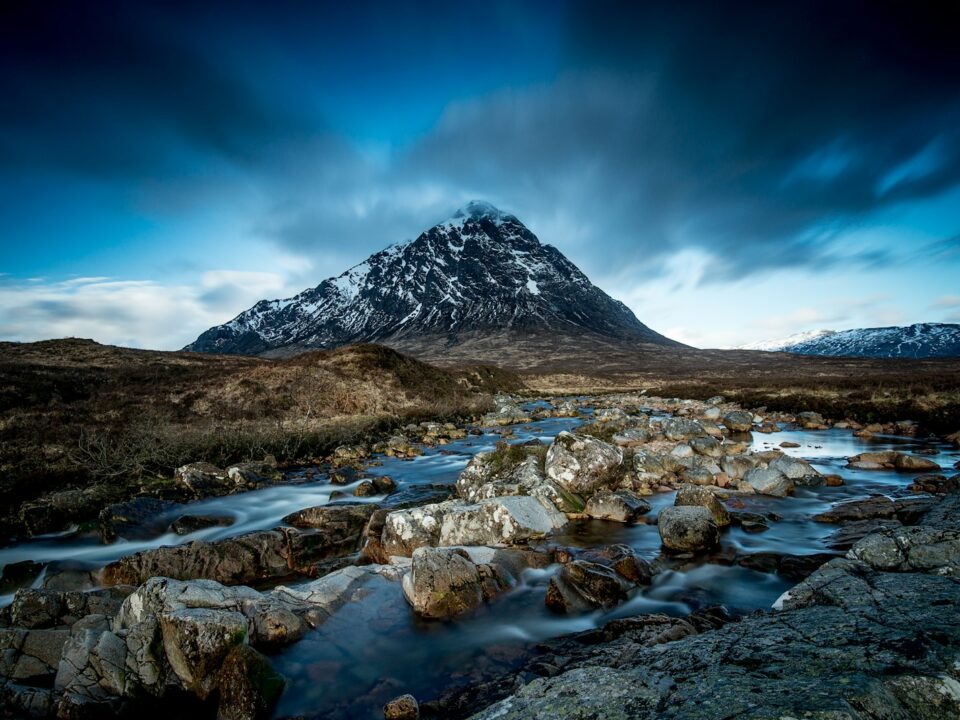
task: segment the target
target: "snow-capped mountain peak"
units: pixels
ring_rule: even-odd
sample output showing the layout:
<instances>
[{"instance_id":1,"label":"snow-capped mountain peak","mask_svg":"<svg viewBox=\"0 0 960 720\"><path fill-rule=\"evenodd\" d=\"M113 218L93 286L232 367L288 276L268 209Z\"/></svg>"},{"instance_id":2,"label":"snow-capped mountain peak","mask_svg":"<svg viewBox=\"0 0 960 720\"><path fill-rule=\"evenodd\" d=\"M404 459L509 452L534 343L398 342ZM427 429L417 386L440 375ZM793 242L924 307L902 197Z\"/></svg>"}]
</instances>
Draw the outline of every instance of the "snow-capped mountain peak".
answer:
<instances>
[{"instance_id":1,"label":"snow-capped mountain peak","mask_svg":"<svg viewBox=\"0 0 960 720\"><path fill-rule=\"evenodd\" d=\"M744 349L788 352L797 354L891 358L915 358L960 357L960 325L940 323L918 323L913 325L855 329L840 331L820 330L797 334L783 340L755 343L739 348Z\"/></svg>"},{"instance_id":2,"label":"snow-capped mountain peak","mask_svg":"<svg viewBox=\"0 0 960 720\"><path fill-rule=\"evenodd\" d=\"M588 332L612 337L664 344L677 344L642 325L625 305L609 297L553 246L543 244L516 217L482 201L473 201L413 240L390 246L333 278L286 300L261 301L226 324L208 330L186 349L207 352L253 354L302 351L359 342L430 336L442 337L446 344L456 344L462 334L506 330L522 331L547 330L555 334Z\"/></svg>"}]
</instances>

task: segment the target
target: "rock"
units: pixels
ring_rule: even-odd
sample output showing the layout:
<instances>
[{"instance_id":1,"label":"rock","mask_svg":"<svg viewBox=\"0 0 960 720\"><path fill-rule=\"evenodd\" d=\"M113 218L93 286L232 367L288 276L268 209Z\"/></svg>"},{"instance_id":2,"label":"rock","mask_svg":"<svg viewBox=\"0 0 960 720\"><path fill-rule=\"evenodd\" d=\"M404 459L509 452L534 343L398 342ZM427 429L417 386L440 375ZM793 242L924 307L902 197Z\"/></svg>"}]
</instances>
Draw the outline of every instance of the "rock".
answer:
<instances>
[{"instance_id":1,"label":"rock","mask_svg":"<svg viewBox=\"0 0 960 720\"><path fill-rule=\"evenodd\" d=\"M612 435L612 440L614 444L620 447L632 448L641 445L649 440L651 435L650 430L645 427L630 427Z\"/></svg>"},{"instance_id":2,"label":"rock","mask_svg":"<svg viewBox=\"0 0 960 720\"><path fill-rule=\"evenodd\" d=\"M675 441L687 440L691 438L701 436L706 434L703 425L695 420L684 418L671 417L662 421L661 426L663 434L668 440Z\"/></svg>"},{"instance_id":3,"label":"rock","mask_svg":"<svg viewBox=\"0 0 960 720\"><path fill-rule=\"evenodd\" d=\"M43 564L29 560L26 560L14 563L10 563L4 566L0 575L0 593L6 593L14 590L31 582L38 577L44 568Z\"/></svg>"},{"instance_id":4,"label":"rock","mask_svg":"<svg viewBox=\"0 0 960 720\"><path fill-rule=\"evenodd\" d=\"M675 506L698 506L707 508L713 517L716 524L721 527L730 524L730 514L715 493L706 488L694 485L684 484L679 489L675 498Z\"/></svg>"},{"instance_id":5,"label":"rock","mask_svg":"<svg viewBox=\"0 0 960 720\"><path fill-rule=\"evenodd\" d=\"M261 462L246 462L229 466L226 470L228 478L232 481L236 489L251 489L275 484L283 480L283 474L277 470L275 463Z\"/></svg>"},{"instance_id":6,"label":"rock","mask_svg":"<svg viewBox=\"0 0 960 720\"><path fill-rule=\"evenodd\" d=\"M567 521L566 517L552 506L548 507L534 498L526 496L512 496L483 500L476 504L452 506L443 518L440 530L439 544L443 546L462 545L485 545L514 544L544 537L564 526Z\"/></svg>"},{"instance_id":7,"label":"rock","mask_svg":"<svg viewBox=\"0 0 960 720\"><path fill-rule=\"evenodd\" d=\"M899 471L908 472L915 472L940 471L939 464L927 458L914 456L903 454L899 454L896 458L894 464L895 468Z\"/></svg>"},{"instance_id":8,"label":"rock","mask_svg":"<svg viewBox=\"0 0 960 720\"><path fill-rule=\"evenodd\" d=\"M795 485L794 481L773 467L763 468L756 467L750 470L744 475L742 482L746 484L756 492L761 494L785 497L793 492Z\"/></svg>"},{"instance_id":9,"label":"rock","mask_svg":"<svg viewBox=\"0 0 960 720\"><path fill-rule=\"evenodd\" d=\"M725 396L720 395L712 396L706 400L706 403L710 405L720 405L726 402Z\"/></svg>"},{"instance_id":10,"label":"rock","mask_svg":"<svg viewBox=\"0 0 960 720\"><path fill-rule=\"evenodd\" d=\"M234 488L234 483L228 478L226 470L217 467L209 463L203 462L196 462L179 467L174 473L174 482L191 494L197 497L225 494Z\"/></svg>"},{"instance_id":11,"label":"rock","mask_svg":"<svg viewBox=\"0 0 960 720\"><path fill-rule=\"evenodd\" d=\"M836 504L828 510L813 516L814 521L826 523L839 523L872 519L895 518L902 523L911 523L915 521L937 503L936 499L930 496L919 496L892 500L880 494L863 500L854 500Z\"/></svg>"},{"instance_id":12,"label":"rock","mask_svg":"<svg viewBox=\"0 0 960 720\"><path fill-rule=\"evenodd\" d=\"M621 449L587 435L575 435L565 431L558 435L547 451L545 462L545 472L547 477L573 493L590 494L611 481L612 474L619 469L623 460L623 453Z\"/></svg>"},{"instance_id":13,"label":"rock","mask_svg":"<svg viewBox=\"0 0 960 720\"><path fill-rule=\"evenodd\" d=\"M219 692L217 720L265 720L269 718L285 686L285 681L273 668L268 659L248 645L236 645L229 651L218 674L217 681Z\"/></svg>"},{"instance_id":14,"label":"rock","mask_svg":"<svg viewBox=\"0 0 960 720\"><path fill-rule=\"evenodd\" d=\"M177 535L187 535L200 530L212 527L229 527L235 522L234 518L229 516L209 515L183 515L174 520L169 529Z\"/></svg>"},{"instance_id":15,"label":"rock","mask_svg":"<svg viewBox=\"0 0 960 720\"><path fill-rule=\"evenodd\" d=\"M157 548L136 553L109 564L104 568L103 581L106 585L126 584L137 585L157 576L183 580L210 579L226 584L244 584L268 578L277 578L287 576L291 570L288 536L277 530L251 533L211 543L198 540L184 545Z\"/></svg>"},{"instance_id":16,"label":"rock","mask_svg":"<svg viewBox=\"0 0 960 720\"><path fill-rule=\"evenodd\" d=\"M758 466L758 461L753 455L728 455L720 459L720 465L721 469L731 480L738 480L743 478L747 472Z\"/></svg>"},{"instance_id":17,"label":"rock","mask_svg":"<svg viewBox=\"0 0 960 720\"><path fill-rule=\"evenodd\" d=\"M797 448L801 447L800 443L789 441L785 441L780 443L780 447L785 448Z\"/></svg>"},{"instance_id":18,"label":"rock","mask_svg":"<svg viewBox=\"0 0 960 720\"><path fill-rule=\"evenodd\" d=\"M960 475L954 475L949 478L939 474L926 474L915 477L907 489L913 492L918 492L934 494L944 494L956 492L960 489Z\"/></svg>"},{"instance_id":19,"label":"rock","mask_svg":"<svg viewBox=\"0 0 960 720\"><path fill-rule=\"evenodd\" d=\"M795 481L801 481L807 478L821 477L821 473L812 467L809 462L801 459L794 458L784 455L771 462L768 467L779 472L788 478ZM811 480L804 484L811 484Z\"/></svg>"},{"instance_id":20,"label":"rock","mask_svg":"<svg viewBox=\"0 0 960 720\"><path fill-rule=\"evenodd\" d=\"M808 411L797 414L796 419L797 424L806 429L826 429L827 425L823 416L816 412Z\"/></svg>"},{"instance_id":21,"label":"rock","mask_svg":"<svg viewBox=\"0 0 960 720\"><path fill-rule=\"evenodd\" d=\"M232 648L247 642L249 630L248 619L238 612L199 608L185 608L164 613L159 616L164 651L174 673L186 689L204 699L215 689L218 671Z\"/></svg>"},{"instance_id":22,"label":"rock","mask_svg":"<svg viewBox=\"0 0 960 720\"><path fill-rule=\"evenodd\" d=\"M541 445L520 446L508 446L504 443L491 453L479 453L473 457L459 477L456 484L458 494L467 501L474 502L484 499L514 495L529 495L569 513L583 511L583 499L563 486L546 476L543 466L544 449Z\"/></svg>"},{"instance_id":23,"label":"rock","mask_svg":"<svg viewBox=\"0 0 960 720\"><path fill-rule=\"evenodd\" d=\"M564 613L585 611L601 607L610 608L626 599L628 590L633 586L610 568L599 564L581 560L575 560L562 566L549 584L545 599L546 606L556 612Z\"/></svg>"},{"instance_id":24,"label":"rock","mask_svg":"<svg viewBox=\"0 0 960 720\"><path fill-rule=\"evenodd\" d=\"M738 433L745 432L749 432L753 426L753 417L752 413L740 410L737 410L729 412L723 416L723 423L726 428L732 432Z\"/></svg>"},{"instance_id":25,"label":"rock","mask_svg":"<svg viewBox=\"0 0 960 720\"><path fill-rule=\"evenodd\" d=\"M719 544L719 529L709 508L697 506L673 506L664 508L660 513L658 519L658 528L662 543L669 549L677 551L693 551L706 549Z\"/></svg>"},{"instance_id":26,"label":"rock","mask_svg":"<svg viewBox=\"0 0 960 720\"><path fill-rule=\"evenodd\" d=\"M922 527L894 527L870 534L858 541L849 551L847 557L865 563L876 570L892 572L913 572L934 573L941 576L960 577L960 531L953 529Z\"/></svg>"},{"instance_id":27,"label":"rock","mask_svg":"<svg viewBox=\"0 0 960 720\"><path fill-rule=\"evenodd\" d=\"M481 420L481 424L487 426L497 426L526 423L531 421L530 415L516 404L509 399L498 401L498 405L496 410L483 416Z\"/></svg>"},{"instance_id":28,"label":"rock","mask_svg":"<svg viewBox=\"0 0 960 720\"><path fill-rule=\"evenodd\" d=\"M722 414L720 408L716 407L710 407L701 412L701 418L712 421L720 421Z\"/></svg>"},{"instance_id":29,"label":"rock","mask_svg":"<svg viewBox=\"0 0 960 720\"><path fill-rule=\"evenodd\" d=\"M584 509L585 514L596 519L609 520L626 523L634 522L641 515L650 511L650 505L637 493L627 490L612 491L602 490L593 495L588 501Z\"/></svg>"},{"instance_id":30,"label":"rock","mask_svg":"<svg viewBox=\"0 0 960 720\"><path fill-rule=\"evenodd\" d=\"M702 486L714 486L716 481L713 473L708 469L701 466L682 470L681 477L684 483Z\"/></svg>"},{"instance_id":31,"label":"rock","mask_svg":"<svg viewBox=\"0 0 960 720\"><path fill-rule=\"evenodd\" d=\"M10 606L10 624L15 627L28 629L53 627L59 625L71 625L87 614L114 614L132 589L128 587L115 587L86 592L74 591L61 591L50 589L21 589L16 592Z\"/></svg>"},{"instance_id":32,"label":"rock","mask_svg":"<svg viewBox=\"0 0 960 720\"><path fill-rule=\"evenodd\" d=\"M474 609L482 604L485 599L501 589L503 584L491 566L479 566L471 561L467 552L459 548L436 548L420 547L413 552L411 572L403 577L403 591L408 602L420 616L435 619L446 619Z\"/></svg>"},{"instance_id":33,"label":"rock","mask_svg":"<svg viewBox=\"0 0 960 720\"><path fill-rule=\"evenodd\" d=\"M390 476L373 476L372 481L378 494L389 494L394 492L398 488L396 483Z\"/></svg>"},{"instance_id":34,"label":"rock","mask_svg":"<svg viewBox=\"0 0 960 720\"><path fill-rule=\"evenodd\" d=\"M895 519L867 519L846 522L829 536L824 542L827 547L836 550L849 550L857 541L870 534L886 529L900 527L901 523Z\"/></svg>"},{"instance_id":35,"label":"rock","mask_svg":"<svg viewBox=\"0 0 960 720\"><path fill-rule=\"evenodd\" d=\"M129 540L147 538L162 534L166 524L160 520L165 513L176 507L175 503L151 497L140 497L124 502L110 505L102 510L99 515L100 535L103 543L113 543L119 536Z\"/></svg>"},{"instance_id":36,"label":"rock","mask_svg":"<svg viewBox=\"0 0 960 720\"><path fill-rule=\"evenodd\" d=\"M434 546L439 545L441 525L446 514L454 508L465 505L464 501L452 500L439 503L434 503L418 507L390 512L385 518L381 539L382 552L387 556L396 555L410 557L417 547Z\"/></svg>"},{"instance_id":37,"label":"rock","mask_svg":"<svg viewBox=\"0 0 960 720\"><path fill-rule=\"evenodd\" d=\"M697 454L713 458L722 458L724 454L721 443L717 439L707 436L703 437L694 438L689 441L690 446Z\"/></svg>"},{"instance_id":38,"label":"rock","mask_svg":"<svg viewBox=\"0 0 960 720\"><path fill-rule=\"evenodd\" d=\"M420 715L419 706L415 698L411 694L406 694L393 699L386 704L383 709L384 720L419 720Z\"/></svg>"},{"instance_id":39,"label":"rock","mask_svg":"<svg viewBox=\"0 0 960 720\"><path fill-rule=\"evenodd\" d=\"M76 522L95 519L104 506L119 499L117 496L123 492L114 486L94 485L82 490L67 490L50 493L37 500L22 504L18 512L18 518L24 530L32 536L61 530Z\"/></svg>"}]
</instances>

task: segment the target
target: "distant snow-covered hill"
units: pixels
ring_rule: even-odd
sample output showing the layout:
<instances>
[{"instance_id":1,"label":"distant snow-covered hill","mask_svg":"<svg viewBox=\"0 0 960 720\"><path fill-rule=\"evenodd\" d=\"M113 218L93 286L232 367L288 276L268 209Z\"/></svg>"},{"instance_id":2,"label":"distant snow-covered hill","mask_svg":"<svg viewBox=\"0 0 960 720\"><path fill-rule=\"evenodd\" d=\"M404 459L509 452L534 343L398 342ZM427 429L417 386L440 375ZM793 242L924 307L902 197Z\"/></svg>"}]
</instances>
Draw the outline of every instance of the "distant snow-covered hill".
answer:
<instances>
[{"instance_id":1,"label":"distant snow-covered hill","mask_svg":"<svg viewBox=\"0 0 960 720\"><path fill-rule=\"evenodd\" d=\"M591 335L664 345L680 345L643 325L626 306L600 290L556 248L542 243L517 218L483 202L471 202L448 219L411 240L389 247L339 275L286 300L262 300L227 323L207 330L186 350L233 354L289 354L359 342L401 342L426 336L447 345L455 345L464 337L507 330L518 333L544 333L554 337Z\"/></svg>"},{"instance_id":2,"label":"distant snow-covered hill","mask_svg":"<svg viewBox=\"0 0 960 720\"><path fill-rule=\"evenodd\" d=\"M889 358L929 358L960 357L960 324L928 323L920 323L907 326L898 326L875 328L864 328L841 331L819 330L800 333L781 340L762 342L741 346L741 349L776 351L813 355Z\"/></svg>"}]
</instances>

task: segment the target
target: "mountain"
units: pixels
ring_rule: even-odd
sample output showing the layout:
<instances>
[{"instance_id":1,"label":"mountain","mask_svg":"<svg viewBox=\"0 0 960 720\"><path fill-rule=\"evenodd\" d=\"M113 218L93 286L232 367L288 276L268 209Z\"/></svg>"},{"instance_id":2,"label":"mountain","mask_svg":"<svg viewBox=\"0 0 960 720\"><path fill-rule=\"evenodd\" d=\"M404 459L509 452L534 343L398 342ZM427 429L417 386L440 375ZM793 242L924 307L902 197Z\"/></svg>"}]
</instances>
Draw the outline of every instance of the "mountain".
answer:
<instances>
[{"instance_id":1,"label":"mountain","mask_svg":"<svg viewBox=\"0 0 960 720\"><path fill-rule=\"evenodd\" d=\"M740 349L779 351L801 354L829 356L848 356L882 358L951 358L960 357L960 324L919 323L908 326L898 326L875 328L864 328L841 331L820 330L797 334L781 340L756 343L744 346Z\"/></svg>"},{"instance_id":2,"label":"mountain","mask_svg":"<svg viewBox=\"0 0 960 720\"><path fill-rule=\"evenodd\" d=\"M556 248L543 243L516 218L484 202L472 202L415 239L388 247L345 272L289 299L263 300L225 324L208 329L184 349L212 353L279 356L361 342L377 342L402 346L406 343L452 346L467 340L508 331L517 337L544 334L552 336L595 336L613 340L681 346L642 324L624 304L613 299L597 287Z\"/></svg>"}]
</instances>

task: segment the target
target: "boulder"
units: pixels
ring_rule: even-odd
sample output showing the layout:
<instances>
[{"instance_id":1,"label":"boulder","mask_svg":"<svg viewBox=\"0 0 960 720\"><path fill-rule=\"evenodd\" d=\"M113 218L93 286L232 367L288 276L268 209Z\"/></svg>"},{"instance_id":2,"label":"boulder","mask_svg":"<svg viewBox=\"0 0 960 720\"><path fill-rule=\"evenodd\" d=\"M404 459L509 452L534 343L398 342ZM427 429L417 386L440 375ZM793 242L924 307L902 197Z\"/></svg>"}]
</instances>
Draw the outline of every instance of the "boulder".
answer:
<instances>
[{"instance_id":1,"label":"boulder","mask_svg":"<svg viewBox=\"0 0 960 720\"><path fill-rule=\"evenodd\" d=\"M744 476L742 482L754 491L760 494L784 497L792 493L795 487L794 481L776 469L771 467L765 468L757 467L748 471Z\"/></svg>"},{"instance_id":2,"label":"boulder","mask_svg":"<svg viewBox=\"0 0 960 720\"><path fill-rule=\"evenodd\" d=\"M234 488L234 482L228 478L226 470L205 462L188 463L176 469L174 476L174 483L196 497L204 497L225 494Z\"/></svg>"},{"instance_id":3,"label":"boulder","mask_svg":"<svg viewBox=\"0 0 960 720\"><path fill-rule=\"evenodd\" d=\"M698 506L673 506L664 508L660 513L658 519L658 528L663 545L673 551L694 551L706 549L716 546L719 542L719 529L709 508Z\"/></svg>"},{"instance_id":4,"label":"boulder","mask_svg":"<svg viewBox=\"0 0 960 720\"><path fill-rule=\"evenodd\" d=\"M616 433L612 436L613 443L618 446L631 448L641 445L649 440L651 436L650 430L645 427L628 427Z\"/></svg>"},{"instance_id":5,"label":"boulder","mask_svg":"<svg viewBox=\"0 0 960 720\"><path fill-rule=\"evenodd\" d=\"M508 447L504 444L493 452L479 453L473 457L457 479L456 487L460 497L470 502L476 502L483 499L513 495L529 495L567 512L580 512L583 508L583 499L545 475L543 464L545 447L538 445Z\"/></svg>"},{"instance_id":6,"label":"boulder","mask_svg":"<svg viewBox=\"0 0 960 720\"><path fill-rule=\"evenodd\" d=\"M246 462L229 466L226 470L227 476L232 482L235 489L251 489L275 484L283 480L283 474L277 470L275 463L261 462Z\"/></svg>"},{"instance_id":7,"label":"boulder","mask_svg":"<svg viewBox=\"0 0 960 720\"><path fill-rule=\"evenodd\" d=\"M139 497L125 502L112 504L103 509L99 515L100 536L104 543L113 543L119 536L129 540L149 538L163 533L166 523L160 520L164 514L176 507L175 503L151 497Z\"/></svg>"},{"instance_id":8,"label":"boulder","mask_svg":"<svg viewBox=\"0 0 960 720\"><path fill-rule=\"evenodd\" d=\"M503 583L493 566L475 564L464 549L456 548L438 548L420 547L413 552L411 572L404 576L402 586L405 597L416 613L426 618L446 619L474 609L502 588Z\"/></svg>"},{"instance_id":9,"label":"boulder","mask_svg":"<svg viewBox=\"0 0 960 720\"><path fill-rule=\"evenodd\" d=\"M568 519L553 506L548 506L529 496L510 496L483 500L478 503L454 506L443 516L438 543L442 546L461 545L487 545L514 544L544 537L564 526Z\"/></svg>"},{"instance_id":10,"label":"boulder","mask_svg":"<svg viewBox=\"0 0 960 720\"><path fill-rule=\"evenodd\" d=\"M607 608L615 606L626 599L628 590L634 586L610 568L599 564L582 560L575 560L562 566L550 582L545 599L546 606L556 612L578 612L602 607Z\"/></svg>"},{"instance_id":11,"label":"boulder","mask_svg":"<svg viewBox=\"0 0 960 720\"><path fill-rule=\"evenodd\" d=\"M723 418L723 423L726 428L732 432L740 433L741 432L749 432L753 426L753 417L752 413L740 410L736 410L727 413Z\"/></svg>"},{"instance_id":12,"label":"boulder","mask_svg":"<svg viewBox=\"0 0 960 720\"><path fill-rule=\"evenodd\" d=\"M573 493L590 494L611 481L611 476L621 467L623 460L623 451L619 448L587 435L575 435L565 431L560 433L547 451L545 462L545 470L547 477Z\"/></svg>"},{"instance_id":13,"label":"boulder","mask_svg":"<svg viewBox=\"0 0 960 720\"><path fill-rule=\"evenodd\" d=\"M396 555L410 557L417 547L439 545L441 525L446 514L453 509L464 506L465 502L458 500L451 500L392 512L386 516L381 537L382 553L387 556Z\"/></svg>"},{"instance_id":14,"label":"boulder","mask_svg":"<svg viewBox=\"0 0 960 720\"><path fill-rule=\"evenodd\" d=\"M706 434L703 425L698 421L686 418L671 417L663 420L661 423L661 428L664 435L668 440L675 441L681 441Z\"/></svg>"},{"instance_id":15,"label":"boulder","mask_svg":"<svg viewBox=\"0 0 960 720\"><path fill-rule=\"evenodd\" d=\"M716 524L721 527L730 524L730 514L714 492L702 486L684 484L679 489L675 498L675 506L697 506L707 508L713 517Z\"/></svg>"},{"instance_id":16,"label":"boulder","mask_svg":"<svg viewBox=\"0 0 960 720\"><path fill-rule=\"evenodd\" d=\"M229 516L213 515L182 515L172 522L168 529L178 535L187 535L200 530L212 527L229 527L235 522L234 518Z\"/></svg>"},{"instance_id":17,"label":"boulder","mask_svg":"<svg viewBox=\"0 0 960 720\"><path fill-rule=\"evenodd\" d=\"M239 612L199 608L184 608L159 615L163 646L170 667L185 689L204 699L216 688L217 673L232 648L248 642L249 620Z\"/></svg>"},{"instance_id":18,"label":"boulder","mask_svg":"<svg viewBox=\"0 0 960 720\"><path fill-rule=\"evenodd\" d=\"M759 460L751 455L739 454L741 455L728 455L720 459L720 469L732 480L738 480L743 478L747 472L758 466Z\"/></svg>"},{"instance_id":19,"label":"boulder","mask_svg":"<svg viewBox=\"0 0 960 720\"><path fill-rule=\"evenodd\" d=\"M768 467L779 472L788 478L795 481L803 481L807 484L813 484L809 481L804 480L807 478L820 477L821 473L812 467L809 462L801 459L793 458L785 455L776 459L768 465Z\"/></svg>"},{"instance_id":20,"label":"boulder","mask_svg":"<svg viewBox=\"0 0 960 720\"><path fill-rule=\"evenodd\" d=\"M285 681L273 668L268 659L248 645L236 645L228 652L217 676L217 682L219 693L217 720L266 720L271 717L272 711L285 687Z\"/></svg>"},{"instance_id":21,"label":"boulder","mask_svg":"<svg viewBox=\"0 0 960 720\"><path fill-rule=\"evenodd\" d=\"M384 720L419 720L420 715L419 706L415 698L409 694L405 694L390 701L383 707Z\"/></svg>"},{"instance_id":22,"label":"boulder","mask_svg":"<svg viewBox=\"0 0 960 720\"><path fill-rule=\"evenodd\" d=\"M650 511L650 505L638 494L629 490L601 490L596 493L588 500L584 509L584 513L592 518L627 523L634 522L640 516Z\"/></svg>"},{"instance_id":23,"label":"boulder","mask_svg":"<svg viewBox=\"0 0 960 720\"><path fill-rule=\"evenodd\" d=\"M797 414L796 419L797 424L806 429L826 429L828 426L823 416L816 412L808 411Z\"/></svg>"},{"instance_id":24,"label":"boulder","mask_svg":"<svg viewBox=\"0 0 960 720\"><path fill-rule=\"evenodd\" d=\"M904 454L899 454L896 458L894 464L895 468L899 471L906 472L922 472L939 471L940 467L938 463L927 458Z\"/></svg>"}]
</instances>

